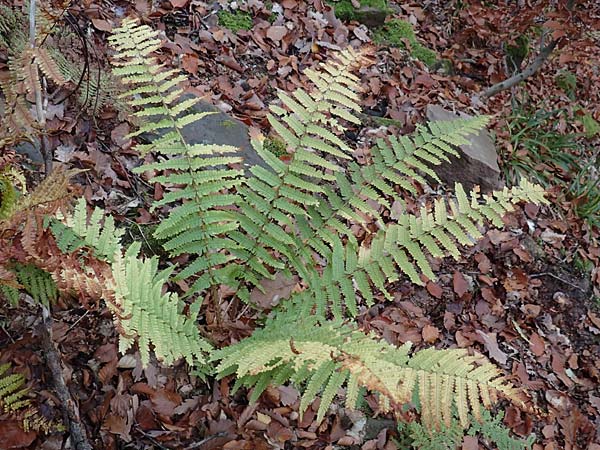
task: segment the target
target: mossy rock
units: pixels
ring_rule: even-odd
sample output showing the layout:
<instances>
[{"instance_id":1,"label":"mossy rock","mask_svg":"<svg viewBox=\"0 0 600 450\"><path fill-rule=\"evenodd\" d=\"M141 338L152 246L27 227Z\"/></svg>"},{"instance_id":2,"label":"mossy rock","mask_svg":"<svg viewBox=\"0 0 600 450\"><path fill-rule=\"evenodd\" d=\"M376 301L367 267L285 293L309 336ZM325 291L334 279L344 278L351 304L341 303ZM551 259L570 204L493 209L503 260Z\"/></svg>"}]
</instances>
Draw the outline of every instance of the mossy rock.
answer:
<instances>
[{"instance_id":1,"label":"mossy rock","mask_svg":"<svg viewBox=\"0 0 600 450\"><path fill-rule=\"evenodd\" d=\"M390 10L388 6L387 0L360 0L360 8L355 8L350 0L327 0L327 3L333 6L337 18L343 21L357 21L369 27L377 27L383 25Z\"/></svg>"},{"instance_id":2,"label":"mossy rock","mask_svg":"<svg viewBox=\"0 0 600 450\"><path fill-rule=\"evenodd\" d=\"M233 12L222 10L217 13L219 25L229 29L236 33L242 30L248 30L252 29L253 25L253 21L252 17L249 13L237 10Z\"/></svg>"},{"instance_id":3,"label":"mossy rock","mask_svg":"<svg viewBox=\"0 0 600 450\"><path fill-rule=\"evenodd\" d=\"M395 19L390 21L375 31L373 41L378 44L389 45L394 47L405 48L404 40L408 41L411 47L411 56L415 57L429 66L434 66L437 60L437 56L435 52L419 43L417 40L416 35L412 26L409 22L403 20Z\"/></svg>"}]
</instances>

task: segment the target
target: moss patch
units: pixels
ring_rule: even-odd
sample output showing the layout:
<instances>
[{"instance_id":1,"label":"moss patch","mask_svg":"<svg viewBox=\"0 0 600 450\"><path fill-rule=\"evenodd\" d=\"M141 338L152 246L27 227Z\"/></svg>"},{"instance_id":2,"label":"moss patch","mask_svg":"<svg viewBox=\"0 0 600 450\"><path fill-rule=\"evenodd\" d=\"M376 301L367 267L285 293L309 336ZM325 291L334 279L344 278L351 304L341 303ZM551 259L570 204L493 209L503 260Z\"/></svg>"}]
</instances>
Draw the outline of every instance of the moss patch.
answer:
<instances>
[{"instance_id":1,"label":"moss patch","mask_svg":"<svg viewBox=\"0 0 600 450\"><path fill-rule=\"evenodd\" d=\"M280 139L276 138L267 137L263 143L263 147L278 157L280 157L287 154L286 146L285 142Z\"/></svg>"},{"instance_id":2,"label":"moss patch","mask_svg":"<svg viewBox=\"0 0 600 450\"><path fill-rule=\"evenodd\" d=\"M575 97L577 85L577 79L576 75L571 72L567 70L562 70L556 75L555 80L556 85L566 93L569 98L574 99Z\"/></svg>"},{"instance_id":3,"label":"moss patch","mask_svg":"<svg viewBox=\"0 0 600 450\"><path fill-rule=\"evenodd\" d=\"M327 3L333 6L336 17L343 21L359 20L358 19L357 9L352 4L351 0L341 0L339 1L327 0ZM361 7L369 7L382 10L386 12L389 11L387 3L387 0L361 0L360 3Z\"/></svg>"},{"instance_id":4,"label":"moss patch","mask_svg":"<svg viewBox=\"0 0 600 450\"><path fill-rule=\"evenodd\" d=\"M524 34L520 34L515 40L515 45L506 45L507 62L511 70L516 71L520 69L522 63L528 55L529 53L530 40L528 36Z\"/></svg>"},{"instance_id":5,"label":"moss patch","mask_svg":"<svg viewBox=\"0 0 600 450\"><path fill-rule=\"evenodd\" d=\"M218 17L218 21L219 25L229 29L234 32L238 32L242 30L249 30L253 27L253 23L252 16L248 13L240 11L231 12L222 10L217 13Z\"/></svg>"},{"instance_id":6,"label":"moss patch","mask_svg":"<svg viewBox=\"0 0 600 450\"><path fill-rule=\"evenodd\" d=\"M595 120L591 114L587 113L581 118L585 130L585 134L587 138L593 138L595 135L600 134L600 124Z\"/></svg>"},{"instance_id":7,"label":"moss patch","mask_svg":"<svg viewBox=\"0 0 600 450\"><path fill-rule=\"evenodd\" d=\"M408 41L411 47L411 55L429 66L433 66L437 60L437 56L435 52L429 49L418 42L414 31L410 23L399 19L395 19L386 23L384 26L380 27L375 31L373 39L375 43L388 45L401 48L405 48L404 39Z\"/></svg>"}]
</instances>

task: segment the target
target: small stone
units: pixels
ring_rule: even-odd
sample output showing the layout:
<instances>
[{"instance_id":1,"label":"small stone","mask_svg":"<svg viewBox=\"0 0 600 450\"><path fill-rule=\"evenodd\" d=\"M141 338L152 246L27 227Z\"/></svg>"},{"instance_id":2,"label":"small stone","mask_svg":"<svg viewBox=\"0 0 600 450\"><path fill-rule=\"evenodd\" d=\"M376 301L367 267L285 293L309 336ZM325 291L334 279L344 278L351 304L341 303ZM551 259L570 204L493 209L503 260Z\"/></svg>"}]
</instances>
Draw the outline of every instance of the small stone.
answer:
<instances>
[{"instance_id":1,"label":"small stone","mask_svg":"<svg viewBox=\"0 0 600 450\"><path fill-rule=\"evenodd\" d=\"M500 178L501 172L497 162L498 156L495 146L487 130L481 130L478 134L465 137L471 144L461 146L459 150L461 154L460 159L448 154L449 161L433 168L440 179L451 186L457 181L462 184L465 190L469 191L478 185L485 194L503 187L503 183ZM429 121L444 120L454 120L472 117L463 113L456 114L436 105L428 105L426 114Z\"/></svg>"}]
</instances>

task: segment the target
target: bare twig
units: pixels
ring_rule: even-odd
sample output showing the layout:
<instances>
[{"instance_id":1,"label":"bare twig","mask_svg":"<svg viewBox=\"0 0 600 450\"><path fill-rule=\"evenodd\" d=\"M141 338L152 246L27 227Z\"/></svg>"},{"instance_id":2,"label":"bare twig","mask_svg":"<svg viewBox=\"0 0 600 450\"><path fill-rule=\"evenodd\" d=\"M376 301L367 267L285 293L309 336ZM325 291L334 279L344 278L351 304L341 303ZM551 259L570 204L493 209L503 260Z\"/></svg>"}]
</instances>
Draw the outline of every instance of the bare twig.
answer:
<instances>
[{"instance_id":1,"label":"bare twig","mask_svg":"<svg viewBox=\"0 0 600 450\"><path fill-rule=\"evenodd\" d=\"M548 272L541 272L543 273L531 274L530 277L532 278L544 276L549 276L563 283L581 291L585 293L586 291L585 289L560 277L552 273Z\"/></svg>"},{"instance_id":2,"label":"bare twig","mask_svg":"<svg viewBox=\"0 0 600 450\"><path fill-rule=\"evenodd\" d=\"M40 138L40 147L44 162L46 176L48 176L52 170L52 153L48 146L47 138L45 134L46 118L46 113L44 107L42 95L42 89L40 88L34 83L35 87L35 93L34 91L37 121L42 131ZM29 7L29 42L31 49L36 49L36 0L31 0ZM35 70L39 70L35 61L31 62L35 65Z\"/></svg>"},{"instance_id":3,"label":"bare twig","mask_svg":"<svg viewBox=\"0 0 600 450\"><path fill-rule=\"evenodd\" d=\"M529 65L522 71L507 79L488 88L481 96L484 98L488 98L496 94L501 91L508 89L514 86L537 72L555 48L559 41L558 39L552 41L546 46L543 45L544 39L544 34L542 34L541 41L541 48L540 52L530 65Z\"/></svg>"},{"instance_id":4,"label":"bare twig","mask_svg":"<svg viewBox=\"0 0 600 450\"><path fill-rule=\"evenodd\" d=\"M60 402L69 430L73 448L77 450L93 450L87 438L85 430L80 420L77 406L70 394L62 374L61 358L52 338L52 319L47 308L42 306L42 321L38 328L46 364L50 372L55 392Z\"/></svg>"}]
</instances>

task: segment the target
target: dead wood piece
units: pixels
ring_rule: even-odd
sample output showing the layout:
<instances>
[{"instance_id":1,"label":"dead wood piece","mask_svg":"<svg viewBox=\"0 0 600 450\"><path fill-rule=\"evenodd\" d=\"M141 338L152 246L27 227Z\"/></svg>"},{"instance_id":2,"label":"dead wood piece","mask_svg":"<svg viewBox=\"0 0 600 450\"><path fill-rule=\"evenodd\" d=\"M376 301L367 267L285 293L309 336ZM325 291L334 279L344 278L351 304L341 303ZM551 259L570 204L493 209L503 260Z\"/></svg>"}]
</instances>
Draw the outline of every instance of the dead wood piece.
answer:
<instances>
[{"instance_id":1,"label":"dead wood piece","mask_svg":"<svg viewBox=\"0 0 600 450\"><path fill-rule=\"evenodd\" d=\"M62 372L61 358L52 338L52 319L46 309L43 308L42 321L38 328L45 360L51 375L56 395L60 401L63 412L68 428L73 446L76 450L92 450L92 447L88 441L84 427L81 423L77 407L66 385Z\"/></svg>"}]
</instances>

